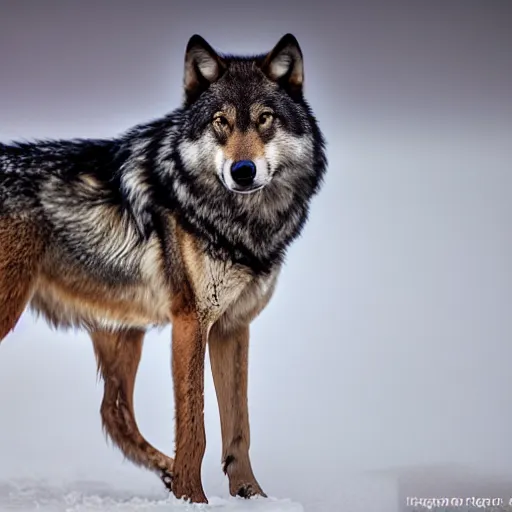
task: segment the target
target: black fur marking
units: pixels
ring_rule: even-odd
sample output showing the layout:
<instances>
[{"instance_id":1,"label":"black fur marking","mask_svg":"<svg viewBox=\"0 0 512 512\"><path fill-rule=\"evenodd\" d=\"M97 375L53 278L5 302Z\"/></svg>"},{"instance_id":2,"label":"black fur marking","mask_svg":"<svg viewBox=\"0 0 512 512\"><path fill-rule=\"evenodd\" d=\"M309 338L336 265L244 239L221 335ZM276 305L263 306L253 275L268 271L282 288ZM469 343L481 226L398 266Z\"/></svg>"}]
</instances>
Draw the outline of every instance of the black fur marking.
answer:
<instances>
[{"instance_id":1,"label":"black fur marking","mask_svg":"<svg viewBox=\"0 0 512 512\"><path fill-rule=\"evenodd\" d=\"M235 457L232 455L228 455L225 460L223 466L223 470L224 474L227 474L227 472L229 465L233 463L235 461Z\"/></svg>"},{"instance_id":2,"label":"black fur marking","mask_svg":"<svg viewBox=\"0 0 512 512\"><path fill-rule=\"evenodd\" d=\"M171 492L172 492L173 475L171 474L165 470L161 470L160 475L160 477L166 488Z\"/></svg>"},{"instance_id":3,"label":"black fur marking","mask_svg":"<svg viewBox=\"0 0 512 512\"><path fill-rule=\"evenodd\" d=\"M250 486L246 485L244 485L239 488L237 492L237 496L247 499L251 497L253 493L251 492L252 490Z\"/></svg>"}]
</instances>

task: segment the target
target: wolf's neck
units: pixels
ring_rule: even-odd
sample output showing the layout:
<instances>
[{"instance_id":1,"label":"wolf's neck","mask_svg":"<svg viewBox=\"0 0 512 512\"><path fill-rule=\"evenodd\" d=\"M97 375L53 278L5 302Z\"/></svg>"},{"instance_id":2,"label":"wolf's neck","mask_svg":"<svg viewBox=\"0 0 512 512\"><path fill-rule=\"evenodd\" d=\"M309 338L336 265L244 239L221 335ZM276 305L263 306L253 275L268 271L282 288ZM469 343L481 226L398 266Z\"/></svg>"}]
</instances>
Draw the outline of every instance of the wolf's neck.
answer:
<instances>
[{"instance_id":1,"label":"wolf's neck","mask_svg":"<svg viewBox=\"0 0 512 512\"><path fill-rule=\"evenodd\" d=\"M270 195L271 191L262 190L259 203L255 198L244 198L253 203L241 208L238 196L233 202L232 192L223 189L222 193L226 196L223 203L211 196L195 201L186 202L175 196L171 205L183 226L203 243L214 256L244 264L250 267L257 273L269 272L274 266L282 263L286 250L290 244L300 233L307 217L308 205L293 198L285 205L275 205L271 198L264 197L266 191Z\"/></svg>"}]
</instances>

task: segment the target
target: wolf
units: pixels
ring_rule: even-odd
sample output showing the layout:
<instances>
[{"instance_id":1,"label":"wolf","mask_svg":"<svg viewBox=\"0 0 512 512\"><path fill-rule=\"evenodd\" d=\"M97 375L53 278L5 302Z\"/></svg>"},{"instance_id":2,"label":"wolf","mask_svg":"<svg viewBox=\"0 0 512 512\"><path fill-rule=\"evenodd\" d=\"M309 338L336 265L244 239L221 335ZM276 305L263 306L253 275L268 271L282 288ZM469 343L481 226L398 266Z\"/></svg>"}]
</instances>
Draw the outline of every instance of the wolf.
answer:
<instances>
[{"instance_id":1,"label":"wolf","mask_svg":"<svg viewBox=\"0 0 512 512\"><path fill-rule=\"evenodd\" d=\"M201 465L206 446L204 422L204 369L207 344L221 421L223 472L228 476L230 494L248 497L265 494L254 475L249 456L250 436L247 395L249 325L271 300L289 245L301 234L308 217L311 200L320 189L327 166L324 137L304 95L304 67L302 50L293 34L285 34L269 53L242 57L218 52L200 35L191 36L185 50L182 106L161 118L130 129L112 139L40 140L0 144L0 341L12 330L27 307L44 317L53 328L84 328L90 335L105 390L100 411L104 430L128 460L156 472L173 495L197 503L207 503L201 480ZM172 325L172 370L175 404L175 455L173 459L155 448L141 434L134 415L133 391L145 333L150 327Z\"/></svg>"}]
</instances>

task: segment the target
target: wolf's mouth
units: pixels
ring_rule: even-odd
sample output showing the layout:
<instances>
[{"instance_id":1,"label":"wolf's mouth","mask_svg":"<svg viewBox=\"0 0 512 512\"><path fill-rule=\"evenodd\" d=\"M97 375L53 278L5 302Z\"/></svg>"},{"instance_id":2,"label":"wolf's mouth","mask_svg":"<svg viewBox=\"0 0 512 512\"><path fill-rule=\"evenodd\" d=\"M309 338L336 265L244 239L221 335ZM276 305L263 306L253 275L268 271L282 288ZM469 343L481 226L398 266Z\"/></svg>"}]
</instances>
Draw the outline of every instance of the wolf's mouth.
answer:
<instances>
[{"instance_id":1,"label":"wolf's mouth","mask_svg":"<svg viewBox=\"0 0 512 512\"><path fill-rule=\"evenodd\" d=\"M266 183L260 184L254 184L246 187L234 186L232 187L228 185L223 175L219 176L222 185L229 191L237 194L248 195L257 192L265 187Z\"/></svg>"},{"instance_id":2,"label":"wolf's mouth","mask_svg":"<svg viewBox=\"0 0 512 512\"><path fill-rule=\"evenodd\" d=\"M235 188L229 189L233 192L240 194L244 194L246 195L254 193L264 188L265 185L258 185L258 186L247 188L241 189L243 188Z\"/></svg>"}]
</instances>

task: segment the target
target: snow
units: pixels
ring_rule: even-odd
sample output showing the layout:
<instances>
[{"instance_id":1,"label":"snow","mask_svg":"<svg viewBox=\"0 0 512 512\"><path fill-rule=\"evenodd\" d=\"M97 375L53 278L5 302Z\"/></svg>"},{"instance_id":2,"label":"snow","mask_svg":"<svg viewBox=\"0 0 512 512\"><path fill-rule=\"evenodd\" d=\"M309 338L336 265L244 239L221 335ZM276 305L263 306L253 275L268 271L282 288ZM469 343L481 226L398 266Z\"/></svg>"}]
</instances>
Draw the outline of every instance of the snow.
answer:
<instances>
[{"instance_id":1,"label":"snow","mask_svg":"<svg viewBox=\"0 0 512 512\"><path fill-rule=\"evenodd\" d=\"M157 511L178 512L356 512L411 512L415 509L407 502L412 498L432 499L443 497L467 499L472 496L500 500L504 507L495 510L512 510L508 505L511 500L512 480L485 473L466 470L458 466L422 467L409 466L404 468L390 468L384 471L342 472L337 474L337 483L322 487L317 481L314 491L315 499L306 499L301 503L292 500L272 497L247 500L229 497L219 488L213 493L208 493L209 505L192 505L171 496L157 484L147 485L144 481L128 479L121 483L114 477L108 480L60 480L54 477L44 480L21 478L0 480L0 512L153 512ZM477 507L459 507L448 509L463 512L482 510ZM292 494L300 494L297 489ZM428 510L420 507L416 510Z\"/></svg>"},{"instance_id":2,"label":"snow","mask_svg":"<svg viewBox=\"0 0 512 512\"><path fill-rule=\"evenodd\" d=\"M5 511L30 512L34 511L47 512L133 512L137 511L144 512L164 511L169 512L207 511L218 512L304 512L304 508L300 504L284 499L278 499L274 498L245 500L241 498L231 498L209 497L209 505L200 505L187 503L170 496L165 497L157 495L152 496L136 495L128 491L120 491L95 482L77 482L66 485L54 486L42 482L20 481L11 481L0 483L0 510Z\"/></svg>"}]
</instances>

